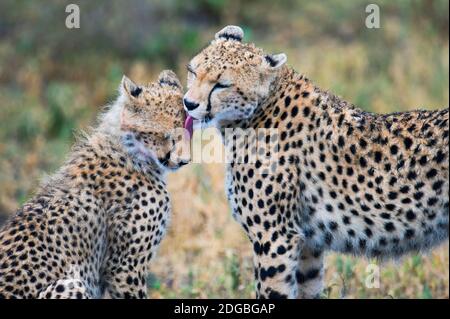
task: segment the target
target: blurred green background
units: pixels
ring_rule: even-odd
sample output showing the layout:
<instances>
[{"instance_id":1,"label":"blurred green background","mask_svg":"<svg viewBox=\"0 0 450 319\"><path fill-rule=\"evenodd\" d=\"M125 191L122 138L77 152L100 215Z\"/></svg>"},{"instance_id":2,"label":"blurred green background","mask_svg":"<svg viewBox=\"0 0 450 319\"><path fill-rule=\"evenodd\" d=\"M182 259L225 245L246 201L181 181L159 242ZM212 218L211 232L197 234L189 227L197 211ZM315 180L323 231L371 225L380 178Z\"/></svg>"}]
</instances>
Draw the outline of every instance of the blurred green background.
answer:
<instances>
[{"instance_id":1,"label":"blurred green background","mask_svg":"<svg viewBox=\"0 0 450 319\"><path fill-rule=\"evenodd\" d=\"M93 123L101 107L114 99L122 74L126 74L135 81L147 82L153 80L162 69L171 68L185 81L185 66L189 59L208 43L219 29L228 24L238 24L244 28L246 41L253 41L269 52L285 52L288 56L288 63L324 89L328 89L366 110L383 113L419 108L435 109L449 106L449 4L448 0L318 1L295 0L281 1L241 1L209 0L193 1L163 0L99 1L32 1L0 0L0 223L30 197L43 176L60 166L74 141L73 130L86 128ZM254 297L251 265L251 248L240 228L231 218L223 189L223 164L204 165L192 165L170 176L170 186L174 207L171 228L149 275L151 297L159 297ZM395 263L382 264L380 289L370 289L364 286L365 267L369 261L330 254L327 264L327 288L323 297L338 298L449 298L449 272L448 245L427 256L411 256ZM370 3L379 4L381 16L381 29L365 28L365 7ZM68 3L78 3L81 13L81 29L67 29L65 8Z\"/></svg>"}]
</instances>

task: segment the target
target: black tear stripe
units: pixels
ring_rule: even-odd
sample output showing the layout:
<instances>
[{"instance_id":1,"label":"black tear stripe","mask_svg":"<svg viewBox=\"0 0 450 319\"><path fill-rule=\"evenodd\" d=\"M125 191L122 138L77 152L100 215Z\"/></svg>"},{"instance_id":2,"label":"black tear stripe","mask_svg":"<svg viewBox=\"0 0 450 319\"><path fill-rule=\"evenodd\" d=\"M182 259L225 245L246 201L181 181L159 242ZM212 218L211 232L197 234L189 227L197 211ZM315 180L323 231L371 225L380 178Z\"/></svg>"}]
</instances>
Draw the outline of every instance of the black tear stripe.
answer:
<instances>
[{"instance_id":1,"label":"black tear stripe","mask_svg":"<svg viewBox=\"0 0 450 319\"><path fill-rule=\"evenodd\" d=\"M206 108L207 113L209 113L210 112L212 107L211 105L211 101L210 101L213 90L214 92L214 87L210 92L208 96L207 110Z\"/></svg>"},{"instance_id":2,"label":"black tear stripe","mask_svg":"<svg viewBox=\"0 0 450 319\"><path fill-rule=\"evenodd\" d=\"M211 90L208 96L208 102L206 111L209 113L210 112L212 107L211 104L211 96L214 91L217 87L215 85Z\"/></svg>"},{"instance_id":3,"label":"black tear stripe","mask_svg":"<svg viewBox=\"0 0 450 319\"><path fill-rule=\"evenodd\" d=\"M208 102L206 111L209 113L210 112L212 107L211 105L211 101L210 101L212 93L217 89L221 89L226 88L232 86L230 85L225 85L218 83L217 82L211 90L208 96Z\"/></svg>"}]
</instances>

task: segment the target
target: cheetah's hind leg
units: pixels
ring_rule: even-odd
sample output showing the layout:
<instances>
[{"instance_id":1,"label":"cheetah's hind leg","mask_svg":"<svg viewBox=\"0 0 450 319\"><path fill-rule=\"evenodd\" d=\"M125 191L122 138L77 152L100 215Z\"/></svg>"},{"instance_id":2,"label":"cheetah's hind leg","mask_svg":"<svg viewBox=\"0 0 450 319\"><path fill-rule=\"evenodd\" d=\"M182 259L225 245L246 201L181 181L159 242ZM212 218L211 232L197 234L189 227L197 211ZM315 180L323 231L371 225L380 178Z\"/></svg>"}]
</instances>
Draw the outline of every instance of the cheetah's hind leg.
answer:
<instances>
[{"instance_id":1,"label":"cheetah's hind leg","mask_svg":"<svg viewBox=\"0 0 450 319\"><path fill-rule=\"evenodd\" d=\"M90 299L91 297L88 293L85 286L81 280L77 279L61 279L50 285L44 290L40 293L38 298L43 299Z\"/></svg>"}]
</instances>

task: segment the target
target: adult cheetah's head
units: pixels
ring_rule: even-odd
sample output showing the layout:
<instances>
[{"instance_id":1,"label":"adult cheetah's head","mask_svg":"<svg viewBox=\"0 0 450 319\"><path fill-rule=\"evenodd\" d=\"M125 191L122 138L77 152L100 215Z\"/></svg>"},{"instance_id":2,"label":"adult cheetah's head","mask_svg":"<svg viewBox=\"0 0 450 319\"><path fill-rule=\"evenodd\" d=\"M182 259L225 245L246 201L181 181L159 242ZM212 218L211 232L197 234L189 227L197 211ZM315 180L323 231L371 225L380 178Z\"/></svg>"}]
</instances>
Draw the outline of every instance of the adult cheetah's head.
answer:
<instances>
[{"instance_id":1,"label":"adult cheetah's head","mask_svg":"<svg viewBox=\"0 0 450 319\"><path fill-rule=\"evenodd\" d=\"M123 106L120 117L120 127L123 132L124 144L130 154L144 161L151 157L159 162L164 168L175 169L189 162L190 158L189 145L189 139L184 133L183 125L185 118L182 100L182 87L176 75L172 71L166 70L159 75L158 81L145 85L138 85L125 76L123 77L120 88L120 98Z\"/></svg>"},{"instance_id":2,"label":"adult cheetah's head","mask_svg":"<svg viewBox=\"0 0 450 319\"><path fill-rule=\"evenodd\" d=\"M252 44L242 43L243 31L239 26L227 26L217 33L214 40L209 45L190 61L188 65L188 90L183 99L185 108L190 117L208 122L212 120L216 125L229 121L233 121L251 117L258 105L268 97L271 85L287 59L285 54L268 55Z\"/></svg>"}]
</instances>

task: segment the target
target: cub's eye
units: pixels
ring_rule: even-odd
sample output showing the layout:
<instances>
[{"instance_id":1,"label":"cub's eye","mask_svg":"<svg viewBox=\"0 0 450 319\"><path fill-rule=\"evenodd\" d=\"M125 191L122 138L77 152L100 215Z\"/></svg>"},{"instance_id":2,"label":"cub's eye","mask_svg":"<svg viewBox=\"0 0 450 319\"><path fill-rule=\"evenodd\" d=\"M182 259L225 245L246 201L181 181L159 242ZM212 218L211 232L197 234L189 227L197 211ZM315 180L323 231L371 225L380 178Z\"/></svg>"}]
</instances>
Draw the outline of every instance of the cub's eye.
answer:
<instances>
[{"instance_id":1,"label":"cub's eye","mask_svg":"<svg viewBox=\"0 0 450 319\"><path fill-rule=\"evenodd\" d=\"M213 90L216 89L222 89L227 88L232 86L232 84L226 83L216 83L213 88Z\"/></svg>"}]
</instances>

